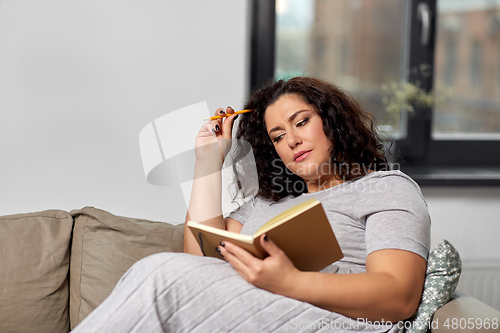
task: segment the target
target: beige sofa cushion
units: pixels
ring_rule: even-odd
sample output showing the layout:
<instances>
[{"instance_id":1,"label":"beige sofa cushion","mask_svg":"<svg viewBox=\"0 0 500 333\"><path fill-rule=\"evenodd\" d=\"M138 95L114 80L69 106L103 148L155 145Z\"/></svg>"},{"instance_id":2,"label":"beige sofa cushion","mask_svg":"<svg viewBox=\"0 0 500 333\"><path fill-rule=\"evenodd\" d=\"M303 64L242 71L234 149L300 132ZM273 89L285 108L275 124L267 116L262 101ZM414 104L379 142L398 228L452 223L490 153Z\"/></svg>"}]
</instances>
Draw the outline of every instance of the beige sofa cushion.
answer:
<instances>
[{"instance_id":1,"label":"beige sofa cushion","mask_svg":"<svg viewBox=\"0 0 500 333\"><path fill-rule=\"evenodd\" d=\"M50 210L41 212L13 215L0 217L0 332L5 333L13 332L17 333L48 332L56 333L69 331L68 290L69 249L73 222L72 218L67 212L55 210Z\"/></svg>"},{"instance_id":2,"label":"beige sofa cushion","mask_svg":"<svg viewBox=\"0 0 500 333\"><path fill-rule=\"evenodd\" d=\"M120 278L134 263L140 259L158 252L181 252L183 244L183 225L176 226L166 223L143 220L116 216L108 212L91 207L71 211L75 221L73 237L70 273L70 322L72 330L80 322L108 296Z\"/></svg>"}]
</instances>

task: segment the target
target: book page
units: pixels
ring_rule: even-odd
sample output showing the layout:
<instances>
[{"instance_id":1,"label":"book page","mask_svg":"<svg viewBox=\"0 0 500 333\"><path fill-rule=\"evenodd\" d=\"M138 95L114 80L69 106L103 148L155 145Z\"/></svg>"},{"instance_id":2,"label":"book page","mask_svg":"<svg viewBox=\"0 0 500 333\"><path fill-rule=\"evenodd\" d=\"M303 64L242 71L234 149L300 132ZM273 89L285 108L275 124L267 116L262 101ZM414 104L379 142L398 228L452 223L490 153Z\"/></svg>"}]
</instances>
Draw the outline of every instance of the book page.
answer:
<instances>
[{"instance_id":1,"label":"book page","mask_svg":"<svg viewBox=\"0 0 500 333\"><path fill-rule=\"evenodd\" d=\"M267 222L262 226L255 232L254 237L260 236L262 234L276 226L291 219L293 217L304 211L313 207L314 205L319 204L319 201L313 198L312 198L289 209L279 214Z\"/></svg>"}]
</instances>

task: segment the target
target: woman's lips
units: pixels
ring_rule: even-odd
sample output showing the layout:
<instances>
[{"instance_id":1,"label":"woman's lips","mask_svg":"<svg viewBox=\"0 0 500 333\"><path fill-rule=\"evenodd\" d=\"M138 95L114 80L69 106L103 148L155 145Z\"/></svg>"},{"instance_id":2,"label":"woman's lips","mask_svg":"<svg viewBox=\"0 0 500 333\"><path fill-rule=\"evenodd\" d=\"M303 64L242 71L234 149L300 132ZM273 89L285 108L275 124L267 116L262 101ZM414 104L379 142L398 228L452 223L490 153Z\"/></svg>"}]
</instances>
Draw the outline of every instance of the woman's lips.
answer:
<instances>
[{"instance_id":1,"label":"woman's lips","mask_svg":"<svg viewBox=\"0 0 500 333\"><path fill-rule=\"evenodd\" d=\"M299 162L303 160L308 156L309 156L312 151L313 150L309 150L307 151L300 151L294 155L294 160L295 162Z\"/></svg>"}]
</instances>

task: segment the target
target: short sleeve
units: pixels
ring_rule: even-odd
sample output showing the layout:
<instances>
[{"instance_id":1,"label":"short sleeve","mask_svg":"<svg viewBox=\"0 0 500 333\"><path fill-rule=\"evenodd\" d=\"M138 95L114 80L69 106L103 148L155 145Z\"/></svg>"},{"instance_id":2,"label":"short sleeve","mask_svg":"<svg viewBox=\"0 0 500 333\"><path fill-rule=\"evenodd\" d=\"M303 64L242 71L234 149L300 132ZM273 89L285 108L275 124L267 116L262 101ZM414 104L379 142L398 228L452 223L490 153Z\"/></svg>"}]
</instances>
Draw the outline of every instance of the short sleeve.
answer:
<instances>
[{"instance_id":1,"label":"short sleeve","mask_svg":"<svg viewBox=\"0 0 500 333\"><path fill-rule=\"evenodd\" d=\"M410 178L402 173L393 173L384 176L374 177L360 194L355 204L354 209L360 220L365 222L366 231L365 238L367 255L375 251L383 249L397 249L406 250L417 254L426 259L429 253L430 243L430 219L427 205L417 184Z\"/></svg>"},{"instance_id":2,"label":"short sleeve","mask_svg":"<svg viewBox=\"0 0 500 333\"><path fill-rule=\"evenodd\" d=\"M227 218L231 218L236 220L242 224L244 225L248 220L252 212L255 205L255 198L246 202L237 209L230 213L227 217Z\"/></svg>"}]
</instances>

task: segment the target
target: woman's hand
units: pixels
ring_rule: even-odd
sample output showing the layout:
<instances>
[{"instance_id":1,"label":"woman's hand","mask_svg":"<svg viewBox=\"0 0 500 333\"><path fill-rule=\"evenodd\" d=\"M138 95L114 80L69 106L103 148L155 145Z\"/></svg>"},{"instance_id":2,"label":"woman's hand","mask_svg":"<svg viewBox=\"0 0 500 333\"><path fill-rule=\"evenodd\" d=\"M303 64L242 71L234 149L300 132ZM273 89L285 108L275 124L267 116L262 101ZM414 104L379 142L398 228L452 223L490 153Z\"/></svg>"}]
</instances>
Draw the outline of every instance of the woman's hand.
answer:
<instances>
[{"instance_id":1,"label":"woman's hand","mask_svg":"<svg viewBox=\"0 0 500 333\"><path fill-rule=\"evenodd\" d=\"M203 125L197 135L195 147L195 151L197 160L216 160L223 163L224 160L231 147L232 129L236 115L232 115L228 117L214 120ZM221 108L217 109L215 113L215 116L234 113L234 109L228 106L225 110Z\"/></svg>"},{"instance_id":2,"label":"woman's hand","mask_svg":"<svg viewBox=\"0 0 500 333\"><path fill-rule=\"evenodd\" d=\"M283 251L270 239L262 235L260 241L263 248L270 255L262 260L255 257L244 249L229 242L223 242L224 246L219 246L220 253L243 278L250 283L255 286L277 294L288 295L293 288L297 285L299 276L301 272L297 269Z\"/></svg>"}]
</instances>

